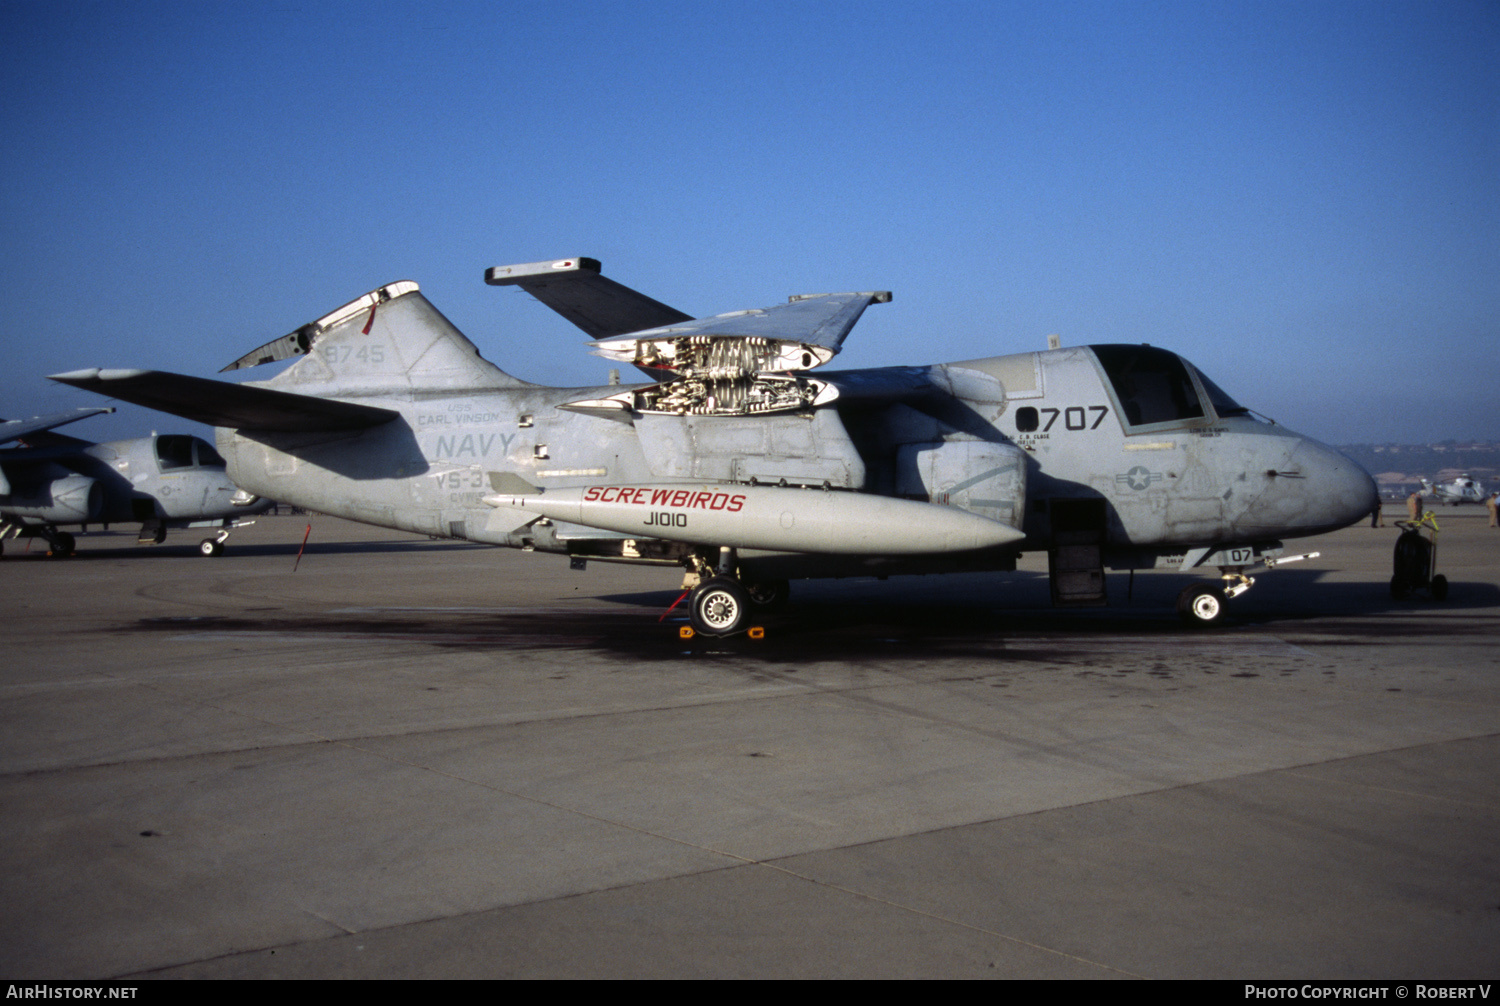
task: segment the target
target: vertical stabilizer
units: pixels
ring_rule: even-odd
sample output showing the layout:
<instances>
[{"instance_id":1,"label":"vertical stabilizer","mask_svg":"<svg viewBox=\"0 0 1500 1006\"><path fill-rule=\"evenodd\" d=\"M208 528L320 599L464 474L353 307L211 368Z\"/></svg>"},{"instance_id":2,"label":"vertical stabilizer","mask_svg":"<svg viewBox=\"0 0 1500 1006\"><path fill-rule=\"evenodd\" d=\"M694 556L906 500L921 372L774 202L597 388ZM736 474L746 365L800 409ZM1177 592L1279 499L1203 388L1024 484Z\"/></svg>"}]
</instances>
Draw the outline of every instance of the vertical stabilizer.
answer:
<instances>
[{"instance_id":1,"label":"vertical stabilizer","mask_svg":"<svg viewBox=\"0 0 1500 1006\"><path fill-rule=\"evenodd\" d=\"M310 395L361 396L424 390L460 391L522 386L526 383L507 374L481 356L476 347L421 294L416 283L405 281L384 286L289 334L256 349L224 369L231 370L302 356L296 364L263 384L268 387Z\"/></svg>"}]
</instances>

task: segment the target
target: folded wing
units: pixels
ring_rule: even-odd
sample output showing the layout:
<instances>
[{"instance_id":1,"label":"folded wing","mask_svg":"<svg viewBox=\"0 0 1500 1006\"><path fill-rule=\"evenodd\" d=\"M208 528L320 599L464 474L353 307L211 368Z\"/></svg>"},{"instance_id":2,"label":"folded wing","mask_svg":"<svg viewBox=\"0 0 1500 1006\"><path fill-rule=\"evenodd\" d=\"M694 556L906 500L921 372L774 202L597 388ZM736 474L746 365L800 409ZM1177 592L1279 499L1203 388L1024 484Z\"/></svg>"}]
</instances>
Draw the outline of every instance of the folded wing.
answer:
<instances>
[{"instance_id":1,"label":"folded wing","mask_svg":"<svg viewBox=\"0 0 1500 1006\"><path fill-rule=\"evenodd\" d=\"M577 326L592 338L600 339L692 320L691 316L603 276L599 261L587 258L573 258L552 261L493 267L485 272L485 282L491 285L517 285Z\"/></svg>"}]
</instances>

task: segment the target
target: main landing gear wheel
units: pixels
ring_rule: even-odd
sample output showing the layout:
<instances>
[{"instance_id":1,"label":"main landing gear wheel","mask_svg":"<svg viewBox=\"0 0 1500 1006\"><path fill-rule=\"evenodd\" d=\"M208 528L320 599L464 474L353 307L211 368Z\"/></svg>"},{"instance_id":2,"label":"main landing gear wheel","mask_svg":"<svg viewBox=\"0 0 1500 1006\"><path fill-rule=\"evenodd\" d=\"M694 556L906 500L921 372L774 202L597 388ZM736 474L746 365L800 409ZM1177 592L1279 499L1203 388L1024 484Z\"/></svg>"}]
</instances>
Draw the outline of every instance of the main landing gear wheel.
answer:
<instances>
[{"instance_id":1,"label":"main landing gear wheel","mask_svg":"<svg viewBox=\"0 0 1500 1006\"><path fill-rule=\"evenodd\" d=\"M201 541L199 548L200 554L206 557L217 557L223 554L224 546L222 542L215 538L206 538Z\"/></svg>"},{"instance_id":2,"label":"main landing gear wheel","mask_svg":"<svg viewBox=\"0 0 1500 1006\"><path fill-rule=\"evenodd\" d=\"M49 541L48 557L61 558L73 556L75 550L75 537L69 532L57 532Z\"/></svg>"},{"instance_id":3,"label":"main landing gear wheel","mask_svg":"<svg viewBox=\"0 0 1500 1006\"><path fill-rule=\"evenodd\" d=\"M789 599L790 589L788 581L784 580L759 581L743 583L751 603L755 608L768 611L781 608Z\"/></svg>"},{"instance_id":4,"label":"main landing gear wheel","mask_svg":"<svg viewBox=\"0 0 1500 1006\"><path fill-rule=\"evenodd\" d=\"M749 616L750 604L749 592L736 580L728 577L713 577L694 588L689 599L689 619L694 631L705 635L726 636L742 630Z\"/></svg>"},{"instance_id":5,"label":"main landing gear wheel","mask_svg":"<svg viewBox=\"0 0 1500 1006\"><path fill-rule=\"evenodd\" d=\"M1204 626L1216 623L1220 620L1225 610L1227 602L1224 592L1217 586L1211 583L1195 583L1184 589L1178 597L1177 606L1179 614L1190 624Z\"/></svg>"}]
</instances>

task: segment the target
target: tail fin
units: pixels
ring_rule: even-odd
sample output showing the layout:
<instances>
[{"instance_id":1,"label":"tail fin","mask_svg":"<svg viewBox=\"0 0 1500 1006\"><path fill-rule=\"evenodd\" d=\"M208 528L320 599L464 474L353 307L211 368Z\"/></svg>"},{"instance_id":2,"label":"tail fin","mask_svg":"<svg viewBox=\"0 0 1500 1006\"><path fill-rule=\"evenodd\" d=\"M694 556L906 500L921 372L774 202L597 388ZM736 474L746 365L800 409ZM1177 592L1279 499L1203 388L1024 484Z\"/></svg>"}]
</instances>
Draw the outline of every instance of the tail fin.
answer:
<instances>
[{"instance_id":1,"label":"tail fin","mask_svg":"<svg viewBox=\"0 0 1500 1006\"><path fill-rule=\"evenodd\" d=\"M404 281L384 286L291 333L260 347L228 366L226 372L301 355L301 361L265 382L263 386L310 395L345 396L386 395L403 390L473 391L526 385L483 358L475 346L420 293L417 283Z\"/></svg>"}]
</instances>

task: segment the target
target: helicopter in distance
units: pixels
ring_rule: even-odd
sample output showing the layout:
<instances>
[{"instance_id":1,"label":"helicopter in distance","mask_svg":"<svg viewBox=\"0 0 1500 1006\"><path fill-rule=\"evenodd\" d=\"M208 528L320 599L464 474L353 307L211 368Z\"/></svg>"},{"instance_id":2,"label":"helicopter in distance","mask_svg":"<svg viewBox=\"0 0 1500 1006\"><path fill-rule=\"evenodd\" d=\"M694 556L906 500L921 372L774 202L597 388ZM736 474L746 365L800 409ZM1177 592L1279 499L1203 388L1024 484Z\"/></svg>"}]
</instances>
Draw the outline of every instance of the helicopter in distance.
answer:
<instances>
[{"instance_id":1,"label":"helicopter in distance","mask_svg":"<svg viewBox=\"0 0 1500 1006\"><path fill-rule=\"evenodd\" d=\"M1420 479L1424 495L1430 496L1439 502L1454 505L1465 503L1483 503L1488 495L1481 482L1467 473L1463 473L1452 479L1434 483L1427 479Z\"/></svg>"}]
</instances>

